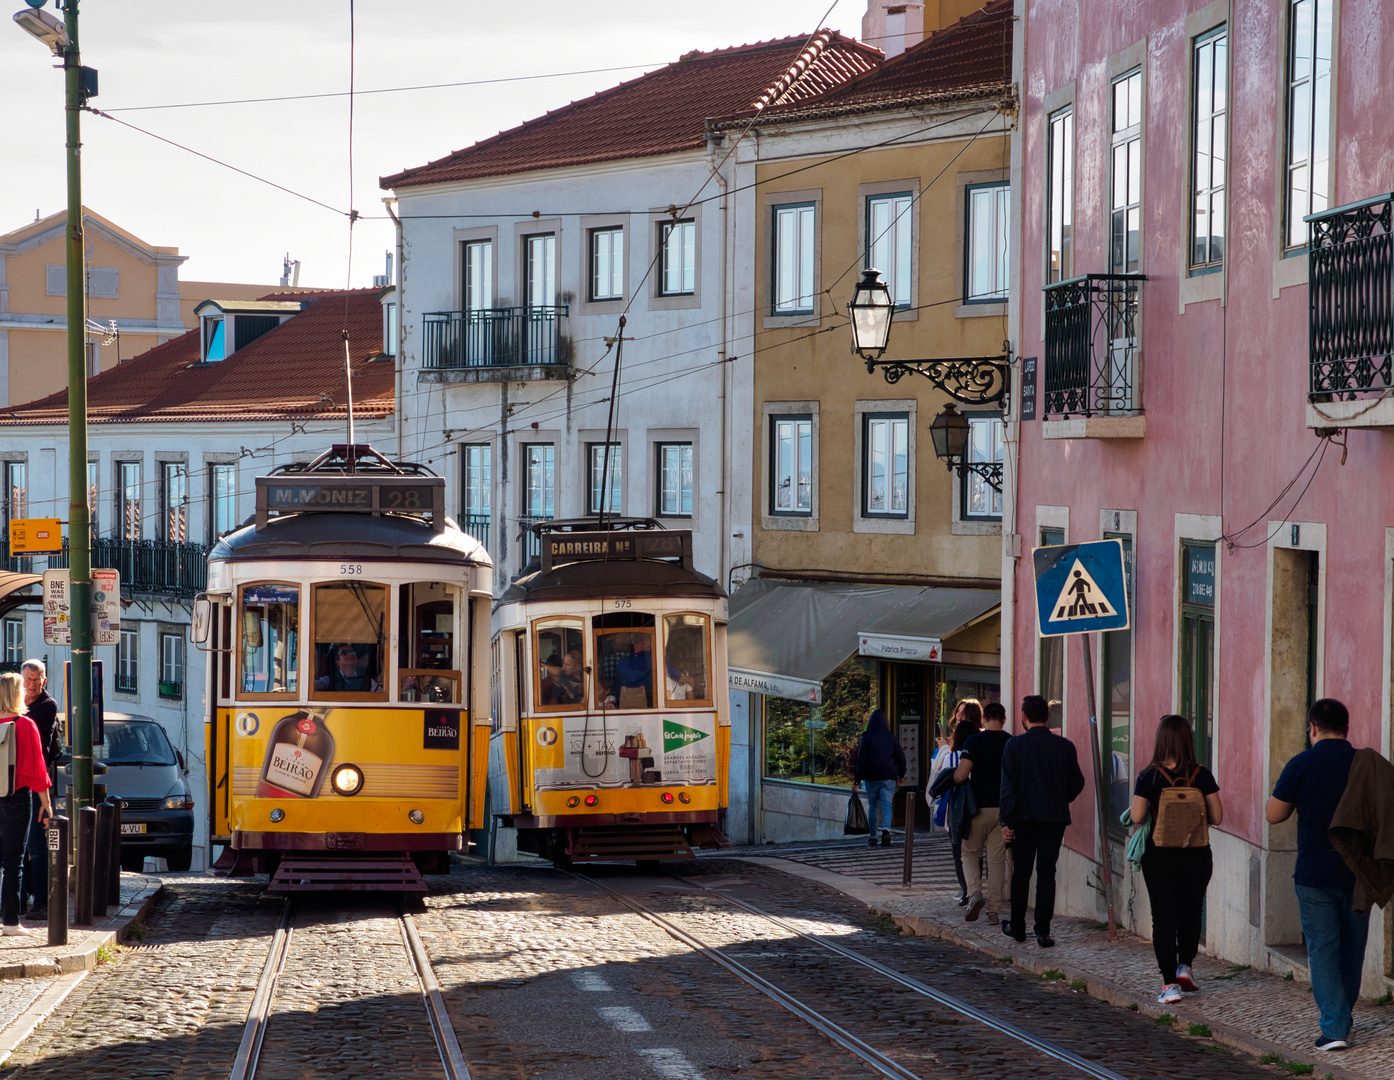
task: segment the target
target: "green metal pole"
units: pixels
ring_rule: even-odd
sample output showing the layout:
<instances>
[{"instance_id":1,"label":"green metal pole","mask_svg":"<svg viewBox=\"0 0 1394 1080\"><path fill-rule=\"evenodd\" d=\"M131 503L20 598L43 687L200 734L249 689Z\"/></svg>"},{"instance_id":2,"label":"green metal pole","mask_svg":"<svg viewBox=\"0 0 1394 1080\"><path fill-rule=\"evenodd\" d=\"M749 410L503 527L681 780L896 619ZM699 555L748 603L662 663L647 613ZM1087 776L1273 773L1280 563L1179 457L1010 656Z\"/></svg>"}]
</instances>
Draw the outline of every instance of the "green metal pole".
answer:
<instances>
[{"instance_id":1,"label":"green metal pole","mask_svg":"<svg viewBox=\"0 0 1394 1080\"><path fill-rule=\"evenodd\" d=\"M67 246L66 269L69 411L69 540L71 587L71 656L70 689L73 801L68 814L75 821L81 808L92 805L93 772L92 767L92 589L90 559L90 531L87 486L87 436L85 272L81 190L80 123L82 96L78 30L78 0L68 0L64 6L66 32L71 42L63 53L66 94Z\"/></svg>"}]
</instances>

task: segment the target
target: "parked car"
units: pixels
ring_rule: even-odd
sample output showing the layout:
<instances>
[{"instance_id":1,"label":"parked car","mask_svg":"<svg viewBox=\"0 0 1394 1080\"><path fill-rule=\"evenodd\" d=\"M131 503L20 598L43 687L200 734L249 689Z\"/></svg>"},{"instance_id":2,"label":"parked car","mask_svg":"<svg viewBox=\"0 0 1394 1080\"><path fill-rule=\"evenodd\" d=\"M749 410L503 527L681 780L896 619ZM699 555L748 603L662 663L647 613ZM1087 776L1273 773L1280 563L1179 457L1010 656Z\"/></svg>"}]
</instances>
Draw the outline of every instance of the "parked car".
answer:
<instances>
[{"instance_id":1,"label":"parked car","mask_svg":"<svg viewBox=\"0 0 1394 1080\"><path fill-rule=\"evenodd\" d=\"M146 856L166 858L170 870L187 870L191 867L194 824L194 804L183 754L172 746L162 726L148 717L112 712L104 712L104 743L94 746L94 759L106 764L106 775L93 778L98 783L105 783L108 795L120 798L122 805L121 861L124 869L140 870ZM70 759L66 753L59 761L60 810L66 810Z\"/></svg>"}]
</instances>

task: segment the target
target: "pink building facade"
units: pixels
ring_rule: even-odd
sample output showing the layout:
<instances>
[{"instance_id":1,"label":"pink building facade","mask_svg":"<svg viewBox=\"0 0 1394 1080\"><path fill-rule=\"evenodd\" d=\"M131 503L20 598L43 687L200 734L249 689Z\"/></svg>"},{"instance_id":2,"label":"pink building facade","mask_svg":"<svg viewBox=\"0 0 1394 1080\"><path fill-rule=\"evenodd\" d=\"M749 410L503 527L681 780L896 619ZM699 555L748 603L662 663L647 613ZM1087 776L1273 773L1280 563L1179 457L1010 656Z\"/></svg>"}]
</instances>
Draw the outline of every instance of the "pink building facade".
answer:
<instances>
[{"instance_id":1,"label":"pink building facade","mask_svg":"<svg viewBox=\"0 0 1394 1080\"><path fill-rule=\"evenodd\" d=\"M1158 718L1179 711L1196 725L1199 755L1219 779L1227 818L1212 835L1216 869L1206 908L1205 949L1237 962L1306 973L1293 886L1294 825L1266 826L1262 806L1286 760L1305 747L1305 708L1314 697L1337 696L1351 708L1353 743L1390 752L1391 612L1394 598L1394 381L1391 377L1391 190L1394 186L1394 6L1377 0L1147 0L1018 0L1020 265L1013 435L1018 443L1013 526L1004 548L1004 592L1015 612L1007 666L1014 695L1044 692L1085 763L1090 741L1081 642L1043 645L1037 635L1030 549L1039 544L1122 538L1132 559L1133 630L1094 638L1103 770L1115 817L1134 777L1149 761ZM1093 783L1077 804L1060 876L1064 911L1103 915ZM1379 911L1372 919L1365 992L1382 992L1391 973L1391 925ZM1150 932L1143 881L1122 874L1118 890L1123 921ZM1123 871L1120 829L1109 843L1115 871Z\"/></svg>"}]
</instances>

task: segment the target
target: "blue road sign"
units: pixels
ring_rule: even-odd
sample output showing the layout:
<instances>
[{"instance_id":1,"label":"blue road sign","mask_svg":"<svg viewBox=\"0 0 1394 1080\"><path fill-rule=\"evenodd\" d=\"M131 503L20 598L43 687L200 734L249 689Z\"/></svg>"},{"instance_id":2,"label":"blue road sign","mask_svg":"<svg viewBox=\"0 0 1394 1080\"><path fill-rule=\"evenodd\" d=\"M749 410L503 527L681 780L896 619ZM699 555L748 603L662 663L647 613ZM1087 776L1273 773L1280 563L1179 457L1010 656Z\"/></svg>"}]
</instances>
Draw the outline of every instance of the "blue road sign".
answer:
<instances>
[{"instance_id":1,"label":"blue road sign","mask_svg":"<svg viewBox=\"0 0 1394 1080\"><path fill-rule=\"evenodd\" d=\"M1043 637L1124 629L1130 626L1122 543L1118 538L1085 543L1033 548L1033 562L1036 584L1039 635Z\"/></svg>"}]
</instances>

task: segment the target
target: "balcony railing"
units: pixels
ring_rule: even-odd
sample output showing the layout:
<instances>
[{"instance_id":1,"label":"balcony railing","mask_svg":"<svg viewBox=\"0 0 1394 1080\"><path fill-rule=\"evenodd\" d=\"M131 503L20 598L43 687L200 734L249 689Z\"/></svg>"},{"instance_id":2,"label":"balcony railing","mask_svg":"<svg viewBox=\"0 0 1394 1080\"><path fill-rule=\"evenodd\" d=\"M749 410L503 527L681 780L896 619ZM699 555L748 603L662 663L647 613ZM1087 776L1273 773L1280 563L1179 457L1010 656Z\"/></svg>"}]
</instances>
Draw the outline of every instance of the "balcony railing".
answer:
<instances>
[{"instance_id":1,"label":"balcony railing","mask_svg":"<svg viewBox=\"0 0 1394 1080\"><path fill-rule=\"evenodd\" d=\"M553 520L553 515L546 515L521 516L517 519L523 545L521 566L526 567L535 561L541 561L541 538L539 533L532 531L530 527L539 522Z\"/></svg>"},{"instance_id":2,"label":"balcony railing","mask_svg":"<svg viewBox=\"0 0 1394 1080\"><path fill-rule=\"evenodd\" d=\"M477 540L483 545L486 551L490 550L491 516L486 514L466 514L462 516L461 527L463 531Z\"/></svg>"},{"instance_id":3,"label":"balcony railing","mask_svg":"<svg viewBox=\"0 0 1394 1080\"><path fill-rule=\"evenodd\" d=\"M203 545L171 541L137 541L111 537L96 537L92 542L90 561L92 567L119 570L122 592L149 594L190 599L206 589L208 548ZM62 553L53 555L9 557L8 539L0 540L0 568L40 574L45 568L65 568L69 566L68 539L64 537Z\"/></svg>"},{"instance_id":4,"label":"balcony railing","mask_svg":"<svg viewBox=\"0 0 1394 1080\"><path fill-rule=\"evenodd\" d=\"M1309 348L1311 400L1350 400L1381 396L1394 385L1394 192L1306 217L1309 227Z\"/></svg>"},{"instance_id":5,"label":"balcony railing","mask_svg":"<svg viewBox=\"0 0 1394 1080\"><path fill-rule=\"evenodd\" d=\"M1139 353L1137 331L1140 274L1098 275L1091 274L1046 286L1044 418L1135 415L1141 411L1137 362Z\"/></svg>"},{"instance_id":6,"label":"balcony railing","mask_svg":"<svg viewBox=\"0 0 1394 1080\"><path fill-rule=\"evenodd\" d=\"M427 313L424 317L424 363L427 368L447 369L566 364L567 358L559 330L560 320L568 315L568 306L510 307Z\"/></svg>"}]
</instances>

